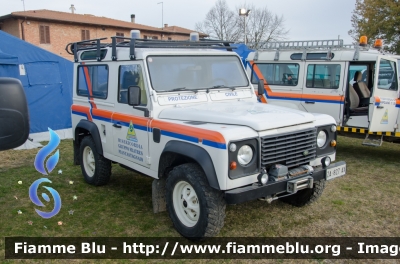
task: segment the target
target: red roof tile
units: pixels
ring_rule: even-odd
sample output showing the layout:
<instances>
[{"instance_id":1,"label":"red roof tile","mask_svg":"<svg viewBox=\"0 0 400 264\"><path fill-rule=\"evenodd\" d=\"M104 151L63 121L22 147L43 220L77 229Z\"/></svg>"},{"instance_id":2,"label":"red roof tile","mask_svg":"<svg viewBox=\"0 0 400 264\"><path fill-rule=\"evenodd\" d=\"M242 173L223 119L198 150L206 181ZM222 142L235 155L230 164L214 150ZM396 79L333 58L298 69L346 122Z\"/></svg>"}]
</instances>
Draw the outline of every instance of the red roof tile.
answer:
<instances>
[{"instance_id":1,"label":"red roof tile","mask_svg":"<svg viewBox=\"0 0 400 264\"><path fill-rule=\"evenodd\" d=\"M87 24L105 26L110 26L122 28L144 30L162 32L160 28L153 27L135 23L113 19L104 17L100 17L92 15L86 14L80 14L63 12L48 10L42 9L44 10L35 10L12 12L10 16L17 17L25 17L33 19L35 18L38 19L50 20L54 21L76 23ZM5 18L6 16L0 18Z\"/></svg>"}]
</instances>

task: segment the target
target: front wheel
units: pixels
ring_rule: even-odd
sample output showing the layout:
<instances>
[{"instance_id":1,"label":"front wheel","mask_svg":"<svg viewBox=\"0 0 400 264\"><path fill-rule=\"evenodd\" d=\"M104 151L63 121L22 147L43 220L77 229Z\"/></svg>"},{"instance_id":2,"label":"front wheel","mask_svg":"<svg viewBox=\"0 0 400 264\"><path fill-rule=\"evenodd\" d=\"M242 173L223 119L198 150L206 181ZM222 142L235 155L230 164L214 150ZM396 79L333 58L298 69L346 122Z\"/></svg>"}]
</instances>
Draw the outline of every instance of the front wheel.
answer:
<instances>
[{"instance_id":1,"label":"front wheel","mask_svg":"<svg viewBox=\"0 0 400 264\"><path fill-rule=\"evenodd\" d=\"M205 237L211 237L217 235L224 224L225 212L225 201L222 192L215 190L208 185L203 170L197 164L189 163L175 167L170 173L166 181L166 187L167 195L166 199L169 215L177 231L183 236L195 240Z\"/></svg>"},{"instance_id":2,"label":"front wheel","mask_svg":"<svg viewBox=\"0 0 400 264\"><path fill-rule=\"evenodd\" d=\"M83 138L80 147L80 161L82 173L86 182L92 185L98 186L107 184L110 178L111 174L111 162L107 159L97 152L95 144L93 139L90 135Z\"/></svg>"},{"instance_id":3,"label":"front wheel","mask_svg":"<svg viewBox=\"0 0 400 264\"><path fill-rule=\"evenodd\" d=\"M284 197L279 200L281 200L286 203L290 204L294 206L301 207L310 204L318 199L322 194L325 187L326 180L320 180L320 181L314 182L313 188L312 188L301 190L294 194L289 196Z\"/></svg>"}]
</instances>

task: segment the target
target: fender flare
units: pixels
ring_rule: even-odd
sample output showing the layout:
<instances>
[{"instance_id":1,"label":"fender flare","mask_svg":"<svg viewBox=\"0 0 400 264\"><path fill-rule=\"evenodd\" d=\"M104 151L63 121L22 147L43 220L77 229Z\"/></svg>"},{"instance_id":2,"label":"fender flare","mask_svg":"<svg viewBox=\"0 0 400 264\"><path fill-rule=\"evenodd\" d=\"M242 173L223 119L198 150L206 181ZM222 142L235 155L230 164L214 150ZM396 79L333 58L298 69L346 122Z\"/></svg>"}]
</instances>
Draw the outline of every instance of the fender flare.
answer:
<instances>
[{"instance_id":1,"label":"fender flare","mask_svg":"<svg viewBox=\"0 0 400 264\"><path fill-rule=\"evenodd\" d=\"M162 153L169 152L178 154L189 157L197 162L202 168L205 174L207 179L210 186L215 189L220 190L220 188L214 166L211 158L207 151L200 147L192 144L180 141L172 140L166 144Z\"/></svg>"},{"instance_id":2,"label":"fender flare","mask_svg":"<svg viewBox=\"0 0 400 264\"><path fill-rule=\"evenodd\" d=\"M99 154L103 155L103 151L101 141L99 132L97 126L93 122L86 120L80 120L75 129L75 142L78 138L79 140L79 128L89 131L95 143L96 149L96 150Z\"/></svg>"}]
</instances>

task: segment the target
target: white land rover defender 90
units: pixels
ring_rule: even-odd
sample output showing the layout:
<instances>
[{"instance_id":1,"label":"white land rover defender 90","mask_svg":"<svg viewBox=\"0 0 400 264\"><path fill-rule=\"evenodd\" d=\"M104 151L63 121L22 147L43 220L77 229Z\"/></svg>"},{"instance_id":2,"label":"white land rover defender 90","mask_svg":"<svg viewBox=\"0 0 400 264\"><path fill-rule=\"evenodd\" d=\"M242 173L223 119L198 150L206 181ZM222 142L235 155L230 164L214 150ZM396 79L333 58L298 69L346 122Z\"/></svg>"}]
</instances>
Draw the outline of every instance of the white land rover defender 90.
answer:
<instances>
[{"instance_id":1,"label":"white land rover defender 90","mask_svg":"<svg viewBox=\"0 0 400 264\"><path fill-rule=\"evenodd\" d=\"M232 49L229 42L213 41L200 41L191 35L191 41L167 41L138 39L139 32L132 32L132 38L112 37L112 44L102 43L100 39L71 43L66 47L75 58L72 118L74 141L74 164L80 164L85 181L94 185L104 185L110 179L112 162L154 178L152 189L153 207L154 213L167 210L177 231L183 236L193 239L214 236L220 231L224 222L226 204L235 204L262 198L267 201L279 199L296 206L303 206L316 200L321 194L327 181L346 174L346 165L343 161L331 164L335 160L336 148L336 121L328 115L313 114L287 108L259 103L239 57ZM258 90L264 89L261 82Z\"/></svg>"}]
</instances>

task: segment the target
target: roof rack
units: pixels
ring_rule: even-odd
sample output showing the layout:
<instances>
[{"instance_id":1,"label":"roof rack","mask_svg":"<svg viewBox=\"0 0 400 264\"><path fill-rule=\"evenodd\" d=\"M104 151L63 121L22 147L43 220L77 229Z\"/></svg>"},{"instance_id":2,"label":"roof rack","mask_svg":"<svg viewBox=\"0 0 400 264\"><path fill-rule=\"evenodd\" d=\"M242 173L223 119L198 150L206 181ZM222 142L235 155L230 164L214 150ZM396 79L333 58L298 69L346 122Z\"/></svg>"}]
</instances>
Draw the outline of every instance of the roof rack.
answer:
<instances>
[{"instance_id":1,"label":"roof rack","mask_svg":"<svg viewBox=\"0 0 400 264\"><path fill-rule=\"evenodd\" d=\"M354 60L358 59L358 52L359 46L351 44L349 45L344 45L342 39L332 39L330 40L319 40L297 41L287 41L267 42L261 43L259 49L258 48L254 57L254 61L258 59L258 52L264 50L276 50L274 60L277 61L279 60L279 52L282 50L302 50L303 52L301 59L302 61L306 60L307 50L318 49L322 49L327 50L326 60L331 60L333 56L332 55L332 49L344 49L342 48L350 49L355 49Z\"/></svg>"},{"instance_id":2,"label":"roof rack","mask_svg":"<svg viewBox=\"0 0 400 264\"><path fill-rule=\"evenodd\" d=\"M102 61L100 50L106 47L112 47L112 60L117 60L117 56L116 47L123 47L131 49L129 55L131 60L135 60L135 48L174 48L197 49L226 49L227 51L231 51L237 47L229 45L235 42L216 40L186 41L158 40L147 39L129 38L118 36L112 36L112 43L101 43L100 41L108 38L103 38L88 40L72 43L67 44L66 50L69 54L74 55L75 62L79 61L78 60L77 53L82 50L97 49L96 57L98 61ZM117 42L117 40L124 40L121 42Z\"/></svg>"},{"instance_id":3,"label":"roof rack","mask_svg":"<svg viewBox=\"0 0 400 264\"><path fill-rule=\"evenodd\" d=\"M341 48L345 45L343 45L343 40L341 39L335 39L331 40L319 40L297 41L286 41L268 42L264 42L260 44L259 49L278 49L282 50L287 49L320 49L337 48Z\"/></svg>"}]
</instances>

